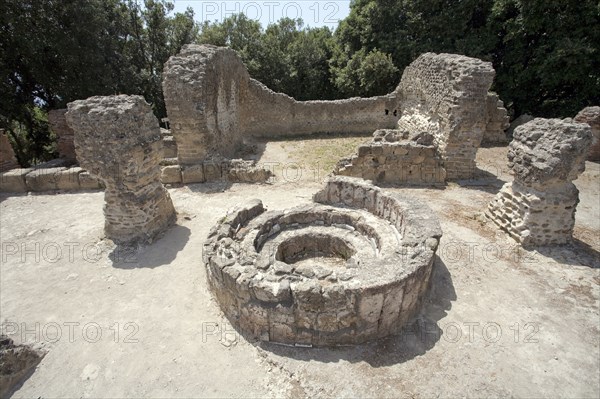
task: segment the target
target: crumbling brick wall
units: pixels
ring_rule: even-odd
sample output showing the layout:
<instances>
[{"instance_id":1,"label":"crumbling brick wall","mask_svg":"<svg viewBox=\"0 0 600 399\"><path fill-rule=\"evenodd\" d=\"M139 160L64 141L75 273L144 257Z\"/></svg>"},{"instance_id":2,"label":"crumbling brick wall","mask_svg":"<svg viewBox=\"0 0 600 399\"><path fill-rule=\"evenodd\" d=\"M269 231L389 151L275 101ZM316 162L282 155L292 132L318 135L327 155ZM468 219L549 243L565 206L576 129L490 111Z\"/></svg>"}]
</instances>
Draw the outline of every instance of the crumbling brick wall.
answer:
<instances>
[{"instance_id":1,"label":"crumbling brick wall","mask_svg":"<svg viewBox=\"0 0 600 399\"><path fill-rule=\"evenodd\" d=\"M7 135L0 129L0 173L11 169L20 167L16 158L14 151L10 142Z\"/></svg>"},{"instance_id":2,"label":"crumbling brick wall","mask_svg":"<svg viewBox=\"0 0 600 399\"><path fill-rule=\"evenodd\" d=\"M179 164L190 165L221 157L234 158L245 137L250 136L268 137L320 133L368 133L377 128L394 127L399 115L395 95L367 98L356 98L334 101L297 101L287 95L274 92L256 80L251 79L246 68L237 54L228 48L205 45L187 45L178 56L171 57L165 66L163 88L172 132L178 147Z\"/></svg>"},{"instance_id":3,"label":"crumbling brick wall","mask_svg":"<svg viewBox=\"0 0 600 399\"><path fill-rule=\"evenodd\" d=\"M590 125L593 137L593 141L588 152L588 160L593 161L600 161L600 106L593 107L586 107L575 116L574 120L580 123L586 123Z\"/></svg>"},{"instance_id":4,"label":"crumbling brick wall","mask_svg":"<svg viewBox=\"0 0 600 399\"><path fill-rule=\"evenodd\" d=\"M490 204L486 215L495 223L517 241L527 246L563 244L570 242L575 222L575 213L578 200L578 190L572 182L585 170L586 150L593 140L589 125L574 122L570 119L547 119L537 118L516 128L514 132L514 138L509 147L508 160L515 181L506 184Z\"/></svg>"},{"instance_id":5,"label":"crumbling brick wall","mask_svg":"<svg viewBox=\"0 0 600 399\"><path fill-rule=\"evenodd\" d=\"M176 216L169 194L160 182L161 171L159 164L162 157L161 134L158 121L152 112L150 105L140 96L120 96L93 97L68 104L67 121L75 133L75 149L81 165L93 175L98 177L105 183L105 232L107 237L118 243L149 242L173 223Z\"/></svg>"},{"instance_id":6,"label":"crumbling brick wall","mask_svg":"<svg viewBox=\"0 0 600 399\"><path fill-rule=\"evenodd\" d=\"M444 184L446 176L445 170L433 144L433 137L428 133L422 133L412 134L405 131L386 129L375 130L372 140L359 146L357 152L349 158L342 158L333 172L337 175L358 177L380 183L419 185Z\"/></svg>"},{"instance_id":7,"label":"crumbling brick wall","mask_svg":"<svg viewBox=\"0 0 600 399\"><path fill-rule=\"evenodd\" d=\"M76 157L74 145L74 135L73 131L67 123L65 116L67 109L50 110L48 114L48 120L51 130L57 137L57 146L59 157L72 162L76 162Z\"/></svg>"},{"instance_id":8,"label":"crumbling brick wall","mask_svg":"<svg viewBox=\"0 0 600 399\"><path fill-rule=\"evenodd\" d=\"M486 126L486 108L488 92L493 80L495 72L491 64L477 59L453 54L443 54L425 53L419 57L405 69L400 84L396 90L400 96L402 107L402 115L398 123L399 130L416 131L426 131L434 135L434 142L444 163L448 179L463 179L472 177L475 169L475 154L481 143Z\"/></svg>"},{"instance_id":9,"label":"crumbling brick wall","mask_svg":"<svg viewBox=\"0 0 600 399\"><path fill-rule=\"evenodd\" d=\"M492 145L493 144L505 144L509 141L506 131L510 125L507 111L502 101L497 94L493 92L489 92L487 96L486 105L486 124L482 144Z\"/></svg>"},{"instance_id":10,"label":"crumbling brick wall","mask_svg":"<svg viewBox=\"0 0 600 399\"><path fill-rule=\"evenodd\" d=\"M378 129L395 128L412 133L428 132L434 136L434 144L443 162L449 179L471 178L475 169L475 154L487 128L499 130L504 125L506 114L496 95L487 95L495 73L490 63L460 55L425 53L407 67L396 91L384 96L328 101L298 101L284 94L274 92L256 80L251 79L239 56L231 49L206 45L187 45L178 56L171 57L165 66L163 89L173 135L177 143L179 163L183 166L221 158L233 158L246 136L289 136L322 133L367 133Z\"/></svg>"}]
</instances>

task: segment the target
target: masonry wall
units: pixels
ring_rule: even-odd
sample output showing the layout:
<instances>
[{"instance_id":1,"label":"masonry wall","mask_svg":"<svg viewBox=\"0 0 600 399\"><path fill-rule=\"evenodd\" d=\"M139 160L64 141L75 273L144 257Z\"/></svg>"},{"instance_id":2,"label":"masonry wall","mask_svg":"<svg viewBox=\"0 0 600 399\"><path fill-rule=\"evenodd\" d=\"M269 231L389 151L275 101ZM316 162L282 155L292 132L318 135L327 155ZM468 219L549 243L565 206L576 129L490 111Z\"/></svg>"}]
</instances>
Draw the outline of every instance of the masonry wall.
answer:
<instances>
[{"instance_id":1,"label":"masonry wall","mask_svg":"<svg viewBox=\"0 0 600 399\"><path fill-rule=\"evenodd\" d=\"M232 49L207 45L187 45L178 56L170 57L165 66L163 87L172 133L177 143L179 164L189 165L220 158L234 158L245 137L252 136L268 137L304 135L322 133L369 133L378 128L393 128L399 117L400 111L395 94L369 98L356 98L333 101L298 101L282 93L275 93L259 82L250 78L246 68L237 54Z\"/></svg>"},{"instance_id":2,"label":"masonry wall","mask_svg":"<svg viewBox=\"0 0 600 399\"><path fill-rule=\"evenodd\" d=\"M250 79L248 87L248 94L241 109L244 135L268 137L307 135L322 133L369 133L378 128L392 128L396 125L400 112L398 102L395 94L366 98L354 98L331 101L297 101L286 94L274 92L258 81Z\"/></svg>"},{"instance_id":3,"label":"masonry wall","mask_svg":"<svg viewBox=\"0 0 600 399\"><path fill-rule=\"evenodd\" d=\"M588 161L600 161L600 106L595 106L593 107L586 107L576 115L574 119L576 122L588 124L591 128L591 130L593 137L592 145L590 147L588 151Z\"/></svg>"},{"instance_id":4,"label":"masonry wall","mask_svg":"<svg viewBox=\"0 0 600 399\"><path fill-rule=\"evenodd\" d=\"M0 172L6 171L15 168L20 168L18 163L11 144L9 141L8 136L0 129Z\"/></svg>"},{"instance_id":5,"label":"masonry wall","mask_svg":"<svg viewBox=\"0 0 600 399\"><path fill-rule=\"evenodd\" d=\"M48 120L51 130L57 137L57 146L59 157L76 163L76 157L74 145L74 133L67 123L65 115L68 109L63 109L51 110L48 114Z\"/></svg>"},{"instance_id":6,"label":"masonry wall","mask_svg":"<svg viewBox=\"0 0 600 399\"><path fill-rule=\"evenodd\" d=\"M400 83L396 91L400 96L402 107L402 115L398 124L400 130L417 131L426 131L434 135L434 142L444 163L448 179L463 179L472 177L475 169L475 154L481 143L486 126L485 116L488 92L494 78L495 73L491 64L478 59L452 54L444 54L424 53L405 69Z\"/></svg>"},{"instance_id":7,"label":"masonry wall","mask_svg":"<svg viewBox=\"0 0 600 399\"><path fill-rule=\"evenodd\" d=\"M446 175L441 159L437 156L435 147L431 143L431 136L427 133L411 134L397 130L380 129L375 132L372 140L359 146L356 153L349 158L342 158L334 170L334 174L338 175L358 177L380 183L423 185L444 184Z\"/></svg>"},{"instance_id":8,"label":"masonry wall","mask_svg":"<svg viewBox=\"0 0 600 399\"><path fill-rule=\"evenodd\" d=\"M493 92L489 92L487 96L486 107L486 114L485 118L486 124L483 137L482 144L492 145L496 144L504 144L508 143L508 137L506 131L510 125L507 111L502 101L497 94Z\"/></svg>"}]
</instances>

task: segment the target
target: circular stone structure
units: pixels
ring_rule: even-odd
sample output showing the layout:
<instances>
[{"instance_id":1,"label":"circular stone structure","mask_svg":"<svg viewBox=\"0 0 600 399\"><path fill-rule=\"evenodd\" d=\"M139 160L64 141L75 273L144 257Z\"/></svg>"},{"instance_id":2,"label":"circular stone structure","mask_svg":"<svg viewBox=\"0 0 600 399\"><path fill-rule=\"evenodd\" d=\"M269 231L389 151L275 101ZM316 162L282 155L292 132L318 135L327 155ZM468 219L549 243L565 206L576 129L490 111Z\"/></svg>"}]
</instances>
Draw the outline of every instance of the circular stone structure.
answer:
<instances>
[{"instance_id":1,"label":"circular stone structure","mask_svg":"<svg viewBox=\"0 0 600 399\"><path fill-rule=\"evenodd\" d=\"M439 223L430 208L413 199L389 193L359 179L338 176L330 179L324 189L313 196L315 203L299 206L282 211L265 211L261 201L253 200L229 212L211 231L204 247L204 258L211 290L230 321L245 333L262 340L298 346L327 346L357 344L398 332L420 309L421 300L428 287L435 253L442 233Z\"/></svg>"}]
</instances>

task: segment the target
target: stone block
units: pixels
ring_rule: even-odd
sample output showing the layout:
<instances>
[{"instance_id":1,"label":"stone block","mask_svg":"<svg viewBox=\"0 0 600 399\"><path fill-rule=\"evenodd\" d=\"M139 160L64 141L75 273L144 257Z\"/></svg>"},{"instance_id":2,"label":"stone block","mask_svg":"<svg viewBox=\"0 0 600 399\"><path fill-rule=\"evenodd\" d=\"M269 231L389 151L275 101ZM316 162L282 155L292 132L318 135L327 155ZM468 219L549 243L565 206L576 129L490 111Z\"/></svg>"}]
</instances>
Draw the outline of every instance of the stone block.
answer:
<instances>
[{"instance_id":1,"label":"stone block","mask_svg":"<svg viewBox=\"0 0 600 399\"><path fill-rule=\"evenodd\" d=\"M26 180L27 186L29 191L45 191L56 190L58 187L57 182L63 172L67 170L65 167L56 167L52 168L36 168L32 171L26 175Z\"/></svg>"},{"instance_id":2,"label":"stone block","mask_svg":"<svg viewBox=\"0 0 600 399\"><path fill-rule=\"evenodd\" d=\"M182 181L181 167L178 165L173 165L169 166L163 166L161 169L161 182L164 184L170 184L181 183Z\"/></svg>"},{"instance_id":3,"label":"stone block","mask_svg":"<svg viewBox=\"0 0 600 399\"><path fill-rule=\"evenodd\" d=\"M204 170L203 165L186 165L181 167L182 181L185 184L197 183L201 183L205 182Z\"/></svg>"},{"instance_id":4,"label":"stone block","mask_svg":"<svg viewBox=\"0 0 600 399\"><path fill-rule=\"evenodd\" d=\"M0 174L0 191L5 192L27 192L28 190L26 182L26 175L34 170L33 168L17 168L1 173Z\"/></svg>"}]
</instances>

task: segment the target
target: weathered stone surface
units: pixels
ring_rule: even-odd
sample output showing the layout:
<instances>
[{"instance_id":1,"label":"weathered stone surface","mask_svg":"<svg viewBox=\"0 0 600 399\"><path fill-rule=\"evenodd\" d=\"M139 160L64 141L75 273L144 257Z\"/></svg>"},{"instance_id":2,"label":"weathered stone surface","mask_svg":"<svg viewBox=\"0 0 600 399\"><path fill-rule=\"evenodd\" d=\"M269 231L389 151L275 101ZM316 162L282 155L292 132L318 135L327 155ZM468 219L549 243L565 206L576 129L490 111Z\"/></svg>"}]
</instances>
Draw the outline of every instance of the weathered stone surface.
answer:
<instances>
[{"instance_id":1,"label":"weathered stone surface","mask_svg":"<svg viewBox=\"0 0 600 399\"><path fill-rule=\"evenodd\" d=\"M33 168L19 168L15 169L12 169L6 172L0 173L0 191L5 192L27 192L26 175L34 170Z\"/></svg>"},{"instance_id":2,"label":"weathered stone surface","mask_svg":"<svg viewBox=\"0 0 600 399\"><path fill-rule=\"evenodd\" d=\"M517 181L542 191L554 185L560 185L567 181L575 180L585 167L586 152L590 145L592 139L590 128L583 124L575 123L571 120L549 119L537 118L521 126L514 130L513 139L509 147L508 156L509 165Z\"/></svg>"},{"instance_id":3,"label":"weathered stone surface","mask_svg":"<svg viewBox=\"0 0 600 399\"><path fill-rule=\"evenodd\" d=\"M84 172L79 173L78 178L79 176L79 181L80 189L85 190L95 190L100 189L104 187L104 185L97 177L93 176L87 171L82 171Z\"/></svg>"},{"instance_id":4,"label":"weathered stone surface","mask_svg":"<svg viewBox=\"0 0 600 399\"><path fill-rule=\"evenodd\" d=\"M489 205L486 215L495 223L517 241L526 246L552 245L568 243L571 239L575 221L575 213L578 202L578 191L572 182L585 168L586 151L592 141L592 136L588 125L574 122L570 119L561 120L537 118L516 128L514 132L514 138L509 147L508 159L514 178L514 182L505 184L501 191Z\"/></svg>"},{"instance_id":5,"label":"weathered stone surface","mask_svg":"<svg viewBox=\"0 0 600 399\"><path fill-rule=\"evenodd\" d=\"M593 137L593 141L588 152L588 160L593 161L600 161L600 106L596 106L592 107L586 107L575 116L574 121L581 123L585 123L590 125Z\"/></svg>"},{"instance_id":6,"label":"weathered stone surface","mask_svg":"<svg viewBox=\"0 0 600 399\"><path fill-rule=\"evenodd\" d=\"M76 162L76 157L74 145L74 135L73 131L67 123L65 115L68 109L58 109L49 111L48 116L48 121L50 126L50 130L57 136L57 147L60 157L68 160L72 162Z\"/></svg>"},{"instance_id":7,"label":"weathered stone surface","mask_svg":"<svg viewBox=\"0 0 600 399\"><path fill-rule=\"evenodd\" d=\"M77 190L81 189L79 178L79 174L85 171L79 167L72 167L74 168L69 168L59 173L56 178L56 186L58 190Z\"/></svg>"},{"instance_id":8,"label":"weathered stone surface","mask_svg":"<svg viewBox=\"0 0 600 399\"><path fill-rule=\"evenodd\" d=\"M340 160L334 170L334 174L358 177L380 183L386 183L416 185L433 185L445 183L446 173L441 159L437 154L433 142L433 136L427 132L419 133L410 133L406 131L387 129L376 130L372 140L359 146L358 153L350 158L344 158Z\"/></svg>"},{"instance_id":9,"label":"weathered stone surface","mask_svg":"<svg viewBox=\"0 0 600 399\"><path fill-rule=\"evenodd\" d=\"M62 173L68 169L64 167L53 167L51 168L36 168L26 175L27 191L43 191L58 190L58 185L57 183Z\"/></svg>"},{"instance_id":10,"label":"weathered stone surface","mask_svg":"<svg viewBox=\"0 0 600 399\"><path fill-rule=\"evenodd\" d=\"M16 158L14 151L10 142L7 135L0 128L0 172L9 171L7 170L18 168L20 167Z\"/></svg>"},{"instance_id":11,"label":"weathered stone surface","mask_svg":"<svg viewBox=\"0 0 600 399\"><path fill-rule=\"evenodd\" d=\"M266 211L258 200L232 210L212 230L204 246L204 257L212 291L226 315L244 331L260 339L289 344L324 346L360 343L396 332L419 310L421 299L427 287L435 252L441 233L439 223L429 208L412 199L390 194L360 179L337 177L329 180L324 189L315 195L314 200L326 203L304 205L282 211ZM402 299L405 290L410 293L408 303ZM343 200L335 193L345 192ZM361 197L373 196L370 202Z\"/></svg>"},{"instance_id":12,"label":"weathered stone surface","mask_svg":"<svg viewBox=\"0 0 600 399\"><path fill-rule=\"evenodd\" d=\"M178 56L171 57L165 65L163 87L172 133L177 143L179 161L182 166L220 158L235 158L244 136L280 136L328 132L365 133L377 128L394 127L398 117L395 94L365 99L357 98L334 101L297 101L283 93L275 93L259 82L251 79L246 68L237 54L228 48L205 45L186 45Z\"/></svg>"},{"instance_id":13,"label":"weathered stone surface","mask_svg":"<svg viewBox=\"0 0 600 399\"><path fill-rule=\"evenodd\" d=\"M182 181L181 167L178 165L173 165L169 166L163 166L161 169L161 182L164 184L168 184L181 183Z\"/></svg>"},{"instance_id":14,"label":"weathered stone surface","mask_svg":"<svg viewBox=\"0 0 600 399\"><path fill-rule=\"evenodd\" d=\"M4 335L0 335L0 397L4 398L9 396L18 386L22 381L28 377L30 372L37 366L45 354L26 345L15 345L13 340Z\"/></svg>"},{"instance_id":15,"label":"weathered stone surface","mask_svg":"<svg viewBox=\"0 0 600 399\"><path fill-rule=\"evenodd\" d=\"M430 132L434 137L434 144L444 164L448 179L467 179L472 177L475 170L475 154L481 143L486 126L486 108L488 100L488 91L492 83L495 73L490 63L460 55L425 53L419 57L405 69L400 83L396 91L401 99L402 115L398 123L398 129L413 132Z\"/></svg>"},{"instance_id":16,"label":"weathered stone surface","mask_svg":"<svg viewBox=\"0 0 600 399\"><path fill-rule=\"evenodd\" d=\"M162 138L163 148L163 158L177 158L177 148L176 143L173 136L171 135L164 135L163 133L163 140Z\"/></svg>"},{"instance_id":17,"label":"weathered stone surface","mask_svg":"<svg viewBox=\"0 0 600 399\"><path fill-rule=\"evenodd\" d=\"M506 131L510 126L508 114L503 102L502 102L497 94L493 92L489 92L487 96L486 105L486 125L482 142L482 144L490 145L495 144L504 144L509 142Z\"/></svg>"},{"instance_id":18,"label":"weathered stone surface","mask_svg":"<svg viewBox=\"0 0 600 399\"><path fill-rule=\"evenodd\" d=\"M120 96L96 97L69 103L66 119L75 132L75 149L81 166L102 180L105 186L105 232L107 237L118 243L148 242L175 222L175 212L169 195L160 182L160 168L159 163L162 157L162 143L159 125L150 107L141 96Z\"/></svg>"},{"instance_id":19,"label":"weathered stone surface","mask_svg":"<svg viewBox=\"0 0 600 399\"><path fill-rule=\"evenodd\" d=\"M507 130L507 135L512 139L514 132L514 130L518 127L535 119L536 118L528 114L522 114L513 120L510 124L508 129Z\"/></svg>"},{"instance_id":20,"label":"weathered stone surface","mask_svg":"<svg viewBox=\"0 0 600 399\"><path fill-rule=\"evenodd\" d=\"M196 165L183 166L181 169L182 177L182 181L184 184L197 183L201 183L206 182L204 174L204 168L202 164Z\"/></svg>"}]
</instances>

